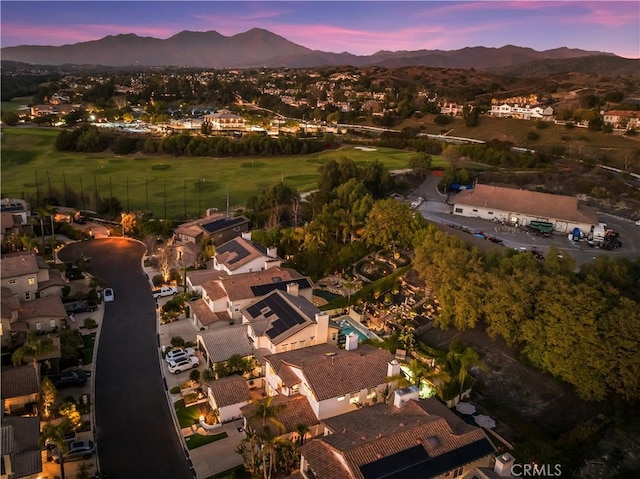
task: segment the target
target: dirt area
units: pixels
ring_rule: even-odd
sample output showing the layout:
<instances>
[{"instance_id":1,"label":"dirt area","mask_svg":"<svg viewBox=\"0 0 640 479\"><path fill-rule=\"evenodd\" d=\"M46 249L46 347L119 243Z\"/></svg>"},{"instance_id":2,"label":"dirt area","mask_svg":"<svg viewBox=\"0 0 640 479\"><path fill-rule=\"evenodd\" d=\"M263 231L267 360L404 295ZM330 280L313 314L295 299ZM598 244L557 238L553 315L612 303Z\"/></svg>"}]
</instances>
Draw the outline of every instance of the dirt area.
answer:
<instances>
[{"instance_id":1,"label":"dirt area","mask_svg":"<svg viewBox=\"0 0 640 479\"><path fill-rule=\"evenodd\" d=\"M472 401L482 412L489 415L497 421L496 431L509 441L516 442L524 438L525 432L520 430L515 419L536 425L548 434L554 437L570 429L579 423L597 416L600 412L601 406L580 400L569 386L540 371L517 360L517 349L509 346L501 339L491 340L482 327L464 331L444 330L434 327L430 324L420 329L417 333L420 339L428 345L445 351L452 340L459 340L474 348L480 354L482 365L474 368L470 371L478 381L473 393Z\"/></svg>"}]
</instances>

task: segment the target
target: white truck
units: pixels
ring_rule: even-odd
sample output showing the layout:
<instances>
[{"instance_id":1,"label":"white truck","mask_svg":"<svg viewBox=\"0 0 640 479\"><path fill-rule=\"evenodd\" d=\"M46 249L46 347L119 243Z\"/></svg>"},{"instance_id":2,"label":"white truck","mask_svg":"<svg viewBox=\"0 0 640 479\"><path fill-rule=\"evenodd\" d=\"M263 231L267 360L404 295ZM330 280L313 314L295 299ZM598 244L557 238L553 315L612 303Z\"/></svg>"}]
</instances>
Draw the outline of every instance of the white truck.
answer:
<instances>
[{"instance_id":1,"label":"white truck","mask_svg":"<svg viewBox=\"0 0 640 479\"><path fill-rule=\"evenodd\" d=\"M161 297L164 297L173 295L178 294L178 290L177 287L173 286L162 286L161 288L153 290L152 295L154 299L157 299Z\"/></svg>"}]
</instances>

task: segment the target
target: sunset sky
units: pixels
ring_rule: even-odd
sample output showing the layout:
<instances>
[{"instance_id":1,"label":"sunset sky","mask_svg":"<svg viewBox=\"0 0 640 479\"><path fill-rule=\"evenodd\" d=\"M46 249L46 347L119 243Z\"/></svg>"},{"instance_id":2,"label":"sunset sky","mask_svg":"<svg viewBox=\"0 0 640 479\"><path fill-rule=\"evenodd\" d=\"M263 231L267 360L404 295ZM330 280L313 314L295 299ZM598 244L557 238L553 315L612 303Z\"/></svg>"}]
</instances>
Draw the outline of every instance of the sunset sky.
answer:
<instances>
[{"instance_id":1,"label":"sunset sky","mask_svg":"<svg viewBox=\"0 0 640 479\"><path fill-rule=\"evenodd\" d=\"M108 35L128 33L165 39L183 30L200 31L214 30L228 36L243 32L255 27L264 28L302 46L318 50L368 55L380 50L407 50L430 49L453 50L470 46L498 47L509 44L543 50L566 46L572 48L610 52L628 58L640 58L640 1L611 2L559 1L490 1L470 2L448 1L441 2L421 1L397 2L371 1L366 2L346 1L299 2L261 1L201 1L183 2L161 1L44 1L3 1L1 5L1 39L3 47L19 45L61 45L100 39Z\"/></svg>"}]
</instances>

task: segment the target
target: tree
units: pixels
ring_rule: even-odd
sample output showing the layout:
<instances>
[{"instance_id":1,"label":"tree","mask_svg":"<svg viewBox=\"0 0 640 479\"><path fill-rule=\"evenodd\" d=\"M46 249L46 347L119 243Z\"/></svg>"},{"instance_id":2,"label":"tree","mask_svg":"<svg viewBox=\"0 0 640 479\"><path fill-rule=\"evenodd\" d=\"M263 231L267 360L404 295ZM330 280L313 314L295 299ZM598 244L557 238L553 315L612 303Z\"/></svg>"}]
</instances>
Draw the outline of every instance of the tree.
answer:
<instances>
[{"instance_id":1,"label":"tree","mask_svg":"<svg viewBox=\"0 0 640 479\"><path fill-rule=\"evenodd\" d=\"M34 332L30 332L27 339L26 343L22 346L16 349L12 354L12 363L16 366L20 366L24 361L33 360L33 365L39 372L38 363L38 357L55 352L56 348L51 338L37 336Z\"/></svg>"},{"instance_id":2,"label":"tree","mask_svg":"<svg viewBox=\"0 0 640 479\"><path fill-rule=\"evenodd\" d=\"M465 347L456 343L452 343L447 354L447 362L449 363L452 373L456 376L459 386L460 396L463 393L465 382L468 376L468 370L470 367L478 365L480 361L478 353L472 347Z\"/></svg>"},{"instance_id":3,"label":"tree","mask_svg":"<svg viewBox=\"0 0 640 479\"><path fill-rule=\"evenodd\" d=\"M294 430L298 436L297 443L298 441L299 446L301 446L305 443L306 436L309 431L309 427L306 425L302 423L296 423L294 426Z\"/></svg>"},{"instance_id":4,"label":"tree","mask_svg":"<svg viewBox=\"0 0 640 479\"><path fill-rule=\"evenodd\" d=\"M43 426L38 441L40 447L43 448L49 439L58 450L60 459L60 475L61 479L65 479L64 460L64 454L67 450L67 443L64 436L69 427L68 420L64 420L58 424L48 423Z\"/></svg>"},{"instance_id":5,"label":"tree","mask_svg":"<svg viewBox=\"0 0 640 479\"><path fill-rule=\"evenodd\" d=\"M55 387L49 378L45 377L41 382L40 393L40 400L42 405L43 411L43 418L49 418L51 410L51 407L55 402L57 395L57 391Z\"/></svg>"},{"instance_id":6,"label":"tree","mask_svg":"<svg viewBox=\"0 0 640 479\"><path fill-rule=\"evenodd\" d=\"M387 199L376 202L367 217L362 238L371 246L378 246L387 249L395 249L399 247L409 247L417 231L425 225L424 219L416 214L409 206L393 199Z\"/></svg>"},{"instance_id":7,"label":"tree","mask_svg":"<svg viewBox=\"0 0 640 479\"><path fill-rule=\"evenodd\" d=\"M276 396L267 396L266 398L252 402L252 412L248 414L247 418L248 422L257 432L259 436L267 435L268 437L275 429L275 432L280 432L284 431L284 425L278 418L278 414L284 409L284 405L278 405L272 404Z\"/></svg>"},{"instance_id":8,"label":"tree","mask_svg":"<svg viewBox=\"0 0 640 479\"><path fill-rule=\"evenodd\" d=\"M409 167L412 168L414 174L419 177L424 179L429 175L431 170L432 160L431 156L425 153L424 153L412 158L409 163Z\"/></svg>"}]
</instances>

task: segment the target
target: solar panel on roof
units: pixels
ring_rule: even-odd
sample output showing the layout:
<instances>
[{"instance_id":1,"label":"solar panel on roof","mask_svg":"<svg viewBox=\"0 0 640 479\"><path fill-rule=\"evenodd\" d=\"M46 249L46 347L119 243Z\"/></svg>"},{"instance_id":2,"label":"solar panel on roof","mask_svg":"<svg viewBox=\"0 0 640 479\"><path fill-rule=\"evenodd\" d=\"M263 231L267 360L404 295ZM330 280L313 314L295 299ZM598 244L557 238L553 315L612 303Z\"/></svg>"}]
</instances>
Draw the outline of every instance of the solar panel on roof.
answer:
<instances>
[{"instance_id":1,"label":"solar panel on roof","mask_svg":"<svg viewBox=\"0 0 640 479\"><path fill-rule=\"evenodd\" d=\"M201 225L207 232L212 233L235 226L242 223L246 222L246 219L242 217L237 217L233 218L224 218Z\"/></svg>"},{"instance_id":2,"label":"solar panel on roof","mask_svg":"<svg viewBox=\"0 0 640 479\"><path fill-rule=\"evenodd\" d=\"M291 328L297 325L302 324L307 320L301 313L286 302L278 293L270 295L253 305L247 308L247 312L253 317L259 316L264 308L269 308L269 312L263 315L269 319L277 317L274 322L270 324L270 328L265 333L272 339L276 337Z\"/></svg>"},{"instance_id":3,"label":"solar panel on roof","mask_svg":"<svg viewBox=\"0 0 640 479\"><path fill-rule=\"evenodd\" d=\"M230 241L218 248L216 252L219 254L230 252L236 254L236 256L228 261L229 265L235 263L248 256L249 256L250 252L240 243L236 241Z\"/></svg>"},{"instance_id":4,"label":"solar panel on roof","mask_svg":"<svg viewBox=\"0 0 640 479\"><path fill-rule=\"evenodd\" d=\"M411 448L359 467L365 479L403 479L409 477L419 477L428 478L440 475L455 468L474 461L494 452L493 445L485 438L484 438L441 455L430 458L423 446L415 446Z\"/></svg>"},{"instance_id":5,"label":"solar panel on roof","mask_svg":"<svg viewBox=\"0 0 640 479\"><path fill-rule=\"evenodd\" d=\"M260 285L251 286L251 290L254 296L264 296L272 291L277 290L286 291L289 284L297 283L300 290L312 287L309 282L306 278L298 278L300 279L289 280L285 282L280 281L280 282L269 283Z\"/></svg>"}]
</instances>

